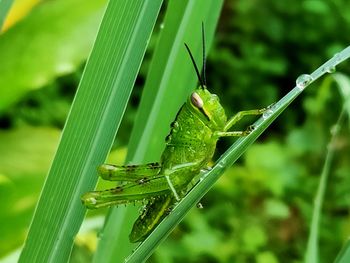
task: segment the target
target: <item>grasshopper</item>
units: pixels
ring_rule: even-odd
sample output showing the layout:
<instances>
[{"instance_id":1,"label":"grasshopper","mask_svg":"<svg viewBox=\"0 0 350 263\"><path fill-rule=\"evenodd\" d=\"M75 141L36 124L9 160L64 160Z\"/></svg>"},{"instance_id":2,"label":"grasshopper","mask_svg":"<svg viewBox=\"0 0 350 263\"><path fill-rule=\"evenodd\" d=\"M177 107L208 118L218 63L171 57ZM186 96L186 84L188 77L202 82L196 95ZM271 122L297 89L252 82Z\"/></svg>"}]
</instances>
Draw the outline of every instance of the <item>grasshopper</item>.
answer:
<instances>
[{"instance_id":1,"label":"grasshopper","mask_svg":"<svg viewBox=\"0 0 350 263\"><path fill-rule=\"evenodd\" d=\"M224 109L220 103L218 96L209 92L207 88L205 74L205 43L204 28L202 24L202 39L203 65L201 75L192 54L187 44L185 45L194 67L200 85L189 97L179 110L175 119L171 124L170 132L165 139L166 147L162 154L160 162L138 165L119 166L108 164L101 165L98 169L99 176L105 180L123 182L125 183L109 190L87 192L82 197L82 202L87 208L92 209L115 205L133 203L137 201L148 201L135 223L129 236L130 242L141 242L148 236L168 213L177 201L185 196L192 181L199 174L202 169L207 167L213 156L219 137L236 136L246 136L252 131L249 127L244 131L229 131L231 127L245 116L263 114L268 108L244 111L239 112L229 119L227 119Z\"/></svg>"}]
</instances>

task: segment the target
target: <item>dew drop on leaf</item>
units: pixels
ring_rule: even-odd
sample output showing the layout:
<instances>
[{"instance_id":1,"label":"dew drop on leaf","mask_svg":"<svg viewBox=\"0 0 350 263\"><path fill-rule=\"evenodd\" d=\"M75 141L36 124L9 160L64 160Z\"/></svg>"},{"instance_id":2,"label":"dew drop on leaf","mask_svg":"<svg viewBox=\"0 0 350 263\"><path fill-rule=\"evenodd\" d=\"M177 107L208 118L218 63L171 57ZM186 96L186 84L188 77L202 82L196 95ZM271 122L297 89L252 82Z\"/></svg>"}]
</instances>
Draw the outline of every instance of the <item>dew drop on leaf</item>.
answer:
<instances>
[{"instance_id":1,"label":"dew drop on leaf","mask_svg":"<svg viewBox=\"0 0 350 263\"><path fill-rule=\"evenodd\" d=\"M302 90L310 84L313 80L313 78L308 74L303 74L299 76L296 80L296 86L300 89Z\"/></svg>"},{"instance_id":2,"label":"dew drop on leaf","mask_svg":"<svg viewBox=\"0 0 350 263\"><path fill-rule=\"evenodd\" d=\"M273 111L272 109L268 109L263 113L262 118L265 120L266 119L272 115Z\"/></svg>"},{"instance_id":3,"label":"dew drop on leaf","mask_svg":"<svg viewBox=\"0 0 350 263\"><path fill-rule=\"evenodd\" d=\"M337 61L335 62L339 62L341 59L341 57L339 53L335 53L337 54L334 54L333 58Z\"/></svg>"},{"instance_id":4,"label":"dew drop on leaf","mask_svg":"<svg viewBox=\"0 0 350 263\"><path fill-rule=\"evenodd\" d=\"M328 67L326 70L327 73L334 73L336 71L336 67L334 66L330 66L332 67Z\"/></svg>"},{"instance_id":5,"label":"dew drop on leaf","mask_svg":"<svg viewBox=\"0 0 350 263\"><path fill-rule=\"evenodd\" d=\"M197 208L199 209L203 209L204 208L202 204L203 203L198 202L200 203L197 203Z\"/></svg>"}]
</instances>

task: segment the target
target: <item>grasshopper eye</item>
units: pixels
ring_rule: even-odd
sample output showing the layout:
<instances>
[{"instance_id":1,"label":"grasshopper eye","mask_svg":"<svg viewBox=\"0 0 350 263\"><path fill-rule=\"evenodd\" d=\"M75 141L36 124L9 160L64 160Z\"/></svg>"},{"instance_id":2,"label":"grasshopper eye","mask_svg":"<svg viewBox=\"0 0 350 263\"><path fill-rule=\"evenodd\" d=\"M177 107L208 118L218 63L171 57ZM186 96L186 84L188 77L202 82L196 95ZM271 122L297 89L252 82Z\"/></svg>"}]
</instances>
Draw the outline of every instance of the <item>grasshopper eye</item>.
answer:
<instances>
[{"instance_id":1,"label":"grasshopper eye","mask_svg":"<svg viewBox=\"0 0 350 263\"><path fill-rule=\"evenodd\" d=\"M193 92L191 96L191 101L194 106L200 109L203 108L203 101L199 95L195 92Z\"/></svg>"}]
</instances>

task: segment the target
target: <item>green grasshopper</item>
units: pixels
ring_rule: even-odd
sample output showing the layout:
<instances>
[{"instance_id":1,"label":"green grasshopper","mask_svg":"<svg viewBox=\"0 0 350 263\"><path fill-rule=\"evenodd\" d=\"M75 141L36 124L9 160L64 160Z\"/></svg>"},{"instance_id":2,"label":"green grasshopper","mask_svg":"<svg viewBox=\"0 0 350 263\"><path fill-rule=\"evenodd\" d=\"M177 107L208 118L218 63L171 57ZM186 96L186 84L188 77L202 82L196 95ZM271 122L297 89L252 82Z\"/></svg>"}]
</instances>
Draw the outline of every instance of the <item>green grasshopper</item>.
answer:
<instances>
[{"instance_id":1,"label":"green grasshopper","mask_svg":"<svg viewBox=\"0 0 350 263\"><path fill-rule=\"evenodd\" d=\"M139 242L144 240L170 211L177 201L185 196L192 181L210 162L216 148L216 143L220 137L235 136L247 136L251 131L251 127L244 131L229 131L230 128L245 116L263 114L268 108L244 111L239 112L231 118L227 119L224 109L220 103L218 96L209 92L206 86L205 71L205 42L204 29L202 25L203 68L200 74L192 54L186 43L185 46L193 63L200 85L189 97L179 110L175 119L171 124L171 129L165 140L166 147L162 154L160 162L138 165L117 166L108 164L101 165L98 169L98 173L104 180L124 182L124 184L108 190L88 192L82 196L82 202L87 208L92 209L115 205L133 203L137 201L147 201L141 214L136 221L129 236L130 242Z\"/></svg>"}]
</instances>

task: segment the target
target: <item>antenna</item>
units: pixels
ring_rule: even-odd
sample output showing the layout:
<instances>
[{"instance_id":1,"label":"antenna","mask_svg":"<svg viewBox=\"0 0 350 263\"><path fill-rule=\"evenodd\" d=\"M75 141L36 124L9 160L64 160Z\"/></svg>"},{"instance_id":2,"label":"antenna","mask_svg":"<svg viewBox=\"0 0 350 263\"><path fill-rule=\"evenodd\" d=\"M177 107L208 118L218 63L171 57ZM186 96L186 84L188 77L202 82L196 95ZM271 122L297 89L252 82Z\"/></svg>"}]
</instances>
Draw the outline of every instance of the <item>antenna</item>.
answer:
<instances>
[{"instance_id":1,"label":"antenna","mask_svg":"<svg viewBox=\"0 0 350 263\"><path fill-rule=\"evenodd\" d=\"M204 24L202 21L202 53L203 51L202 56L203 61L202 70L202 80L205 87L207 86L206 79L206 56L205 52L206 54L205 45L205 35Z\"/></svg>"},{"instance_id":2,"label":"antenna","mask_svg":"<svg viewBox=\"0 0 350 263\"><path fill-rule=\"evenodd\" d=\"M184 43L187 50L189 54L191 59L197 75L198 79L199 82L201 87L204 89L205 89L205 84L204 84L200 74L197 66L194 59L192 54L187 44L185 43Z\"/></svg>"}]
</instances>

